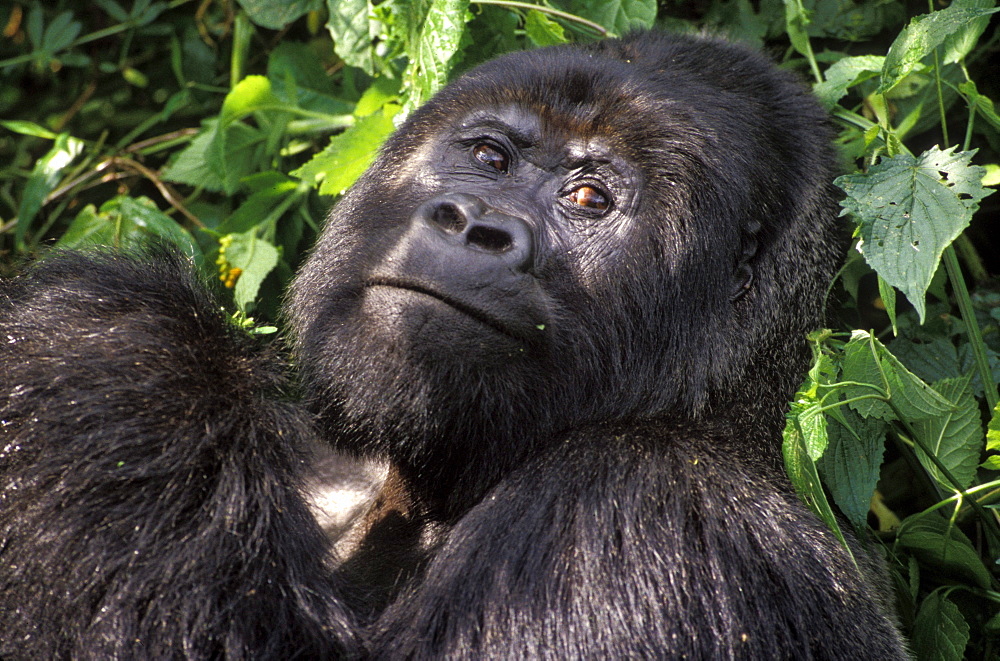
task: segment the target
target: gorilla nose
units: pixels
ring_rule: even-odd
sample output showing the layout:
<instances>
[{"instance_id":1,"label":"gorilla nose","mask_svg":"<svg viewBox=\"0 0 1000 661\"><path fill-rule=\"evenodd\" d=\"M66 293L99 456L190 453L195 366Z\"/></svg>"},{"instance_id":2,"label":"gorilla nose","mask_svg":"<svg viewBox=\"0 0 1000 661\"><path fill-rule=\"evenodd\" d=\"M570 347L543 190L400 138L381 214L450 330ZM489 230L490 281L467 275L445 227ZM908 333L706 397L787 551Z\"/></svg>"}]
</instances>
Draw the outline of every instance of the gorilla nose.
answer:
<instances>
[{"instance_id":1,"label":"gorilla nose","mask_svg":"<svg viewBox=\"0 0 1000 661\"><path fill-rule=\"evenodd\" d=\"M450 252L451 256L475 260L498 261L515 271L523 272L529 269L533 261L533 237L531 229L523 219L501 213L488 207L479 199L470 195L453 193L433 198L422 205L415 214L415 224L433 233L433 242L439 250Z\"/></svg>"}]
</instances>

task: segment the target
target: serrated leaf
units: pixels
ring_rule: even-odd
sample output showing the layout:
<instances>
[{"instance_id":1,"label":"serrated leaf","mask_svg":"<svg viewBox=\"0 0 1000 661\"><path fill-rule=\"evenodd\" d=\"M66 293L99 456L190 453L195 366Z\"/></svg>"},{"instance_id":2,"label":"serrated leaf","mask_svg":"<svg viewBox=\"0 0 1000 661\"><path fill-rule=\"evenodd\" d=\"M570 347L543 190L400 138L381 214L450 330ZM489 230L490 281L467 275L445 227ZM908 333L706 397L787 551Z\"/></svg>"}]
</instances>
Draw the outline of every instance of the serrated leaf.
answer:
<instances>
[{"instance_id":1,"label":"serrated leaf","mask_svg":"<svg viewBox=\"0 0 1000 661\"><path fill-rule=\"evenodd\" d=\"M832 419L829 424L829 444L818 466L836 504L848 519L859 528L865 526L871 499L878 481L885 447L886 423L874 418L862 418L845 406L839 410L841 422Z\"/></svg>"},{"instance_id":2,"label":"serrated leaf","mask_svg":"<svg viewBox=\"0 0 1000 661\"><path fill-rule=\"evenodd\" d=\"M906 337L898 338L888 345L888 349L917 376L927 382L932 383L943 379L956 377L961 375L958 350L948 337L936 337L918 343Z\"/></svg>"},{"instance_id":3,"label":"serrated leaf","mask_svg":"<svg viewBox=\"0 0 1000 661\"><path fill-rule=\"evenodd\" d=\"M815 461L822 457L827 447L828 442L827 421L818 401L807 402L800 401L792 404L791 415L797 418L797 422L807 454L810 460Z\"/></svg>"},{"instance_id":4,"label":"serrated leaf","mask_svg":"<svg viewBox=\"0 0 1000 661\"><path fill-rule=\"evenodd\" d=\"M992 192L982 186L983 168L969 164L974 151L955 153L954 148L942 151L934 147L917 158L904 153L882 161L867 172L842 176L834 182L848 194L842 202L842 214L851 213L860 230L859 251L884 280L904 293L915 308L922 323L926 310L925 295L944 250L968 225L981 200Z\"/></svg>"},{"instance_id":5,"label":"serrated leaf","mask_svg":"<svg viewBox=\"0 0 1000 661\"><path fill-rule=\"evenodd\" d=\"M842 543L846 544L839 527L837 520L827 499L814 462L809 455L798 417L794 413L793 405L793 414L786 416L786 426L783 432L782 452L786 471L800 499L820 518Z\"/></svg>"},{"instance_id":6,"label":"serrated leaf","mask_svg":"<svg viewBox=\"0 0 1000 661\"><path fill-rule=\"evenodd\" d=\"M945 597L943 591L939 589L931 593L921 604L914 621L911 647L917 659L932 661L962 661L965 657L965 652L969 639L970 628L956 605Z\"/></svg>"},{"instance_id":7,"label":"serrated leaf","mask_svg":"<svg viewBox=\"0 0 1000 661\"><path fill-rule=\"evenodd\" d=\"M845 345L841 365L841 380L854 384L844 386L845 397L852 402L848 405L865 418L873 417L888 421L895 420L895 415L891 408L883 399L888 396L886 381L881 369L876 348L869 333L862 331L853 331L851 340Z\"/></svg>"},{"instance_id":8,"label":"serrated leaf","mask_svg":"<svg viewBox=\"0 0 1000 661\"><path fill-rule=\"evenodd\" d=\"M270 0L237 0L238 4L242 7L252 22L265 28L278 30L283 28L308 12L319 10L322 6L321 0L284 0L277 2Z\"/></svg>"},{"instance_id":9,"label":"serrated leaf","mask_svg":"<svg viewBox=\"0 0 1000 661\"><path fill-rule=\"evenodd\" d=\"M370 75L375 75L375 38L379 35L380 22L375 19L372 2L368 0L326 0L329 16L326 26L334 42L334 51L347 64L361 69Z\"/></svg>"},{"instance_id":10,"label":"serrated leaf","mask_svg":"<svg viewBox=\"0 0 1000 661\"><path fill-rule=\"evenodd\" d=\"M454 65L466 24L471 17L468 11L469 0L433 0L421 26L418 37L408 45L407 52L410 61L404 76L408 94L403 110L407 114L427 100L447 83L449 75Z\"/></svg>"},{"instance_id":11,"label":"serrated leaf","mask_svg":"<svg viewBox=\"0 0 1000 661\"><path fill-rule=\"evenodd\" d=\"M936 391L955 406L955 411L914 422L912 427L916 433L963 488L967 488L974 478L982 449L983 438L977 403L971 392L968 376L943 380L933 385ZM926 471L946 489L951 490L956 488L926 455L918 445L914 451Z\"/></svg>"},{"instance_id":12,"label":"serrated leaf","mask_svg":"<svg viewBox=\"0 0 1000 661\"><path fill-rule=\"evenodd\" d=\"M984 589L990 589L991 575L967 537L954 525L942 517L932 513L914 515L906 519L898 531L897 543L907 549L923 563L940 569L943 573L965 579Z\"/></svg>"},{"instance_id":13,"label":"serrated leaf","mask_svg":"<svg viewBox=\"0 0 1000 661\"><path fill-rule=\"evenodd\" d=\"M297 191L298 182L277 173L263 173L253 177L261 179L263 174L275 179L269 186L259 187L250 194L216 230L220 234L230 234L246 232L267 221L271 213L289 197Z\"/></svg>"},{"instance_id":14,"label":"serrated leaf","mask_svg":"<svg viewBox=\"0 0 1000 661\"><path fill-rule=\"evenodd\" d=\"M381 144L394 131L393 116L399 111L399 106L389 104L381 110L358 120L354 126L331 138L329 145L321 152L291 174L311 183L319 181L319 192L328 195L338 195L348 188L369 166Z\"/></svg>"},{"instance_id":15,"label":"serrated leaf","mask_svg":"<svg viewBox=\"0 0 1000 661\"><path fill-rule=\"evenodd\" d=\"M266 277L278 265L279 255L277 248L268 242L258 237L255 229L247 232L226 235L219 243L224 245L224 260L230 268L240 269L241 273L234 287L234 300L239 309L245 313L251 310L261 285Z\"/></svg>"},{"instance_id":16,"label":"serrated leaf","mask_svg":"<svg viewBox=\"0 0 1000 661\"><path fill-rule=\"evenodd\" d=\"M253 171L254 164L261 161L257 152L266 144L267 137L265 133L242 122L233 122L227 127L216 130L206 150L207 165L221 178L223 192L233 195L239 188L241 179Z\"/></svg>"},{"instance_id":17,"label":"serrated leaf","mask_svg":"<svg viewBox=\"0 0 1000 661\"><path fill-rule=\"evenodd\" d=\"M953 5L939 11L915 17L911 21L896 38L887 53L882 73L881 83L877 91L884 94L912 72L926 56L930 54L950 36L960 32L976 20L996 12L1000 9L965 8Z\"/></svg>"},{"instance_id":18,"label":"serrated leaf","mask_svg":"<svg viewBox=\"0 0 1000 661\"><path fill-rule=\"evenodd\" d=\"M879 56L866 55L842 58L829 67L824 73L824 81L814 86L814 92L824 106L831 110L846 94L849 88L879 75L884 65L884 56Z\"/></svg>"},{"instance_id":19,"label":"serrated leaf","mask_svg":"<svg viewBox=\"0 0 1000 661\"><path fill-rule=\"evenodd\" d=\"M881 343L875 340L880 363L888 385L891 405L904 421L913 422L953 414L957 409L956 405L944 397L912 373L893 355Z\"/></svg>"}]
</instances>

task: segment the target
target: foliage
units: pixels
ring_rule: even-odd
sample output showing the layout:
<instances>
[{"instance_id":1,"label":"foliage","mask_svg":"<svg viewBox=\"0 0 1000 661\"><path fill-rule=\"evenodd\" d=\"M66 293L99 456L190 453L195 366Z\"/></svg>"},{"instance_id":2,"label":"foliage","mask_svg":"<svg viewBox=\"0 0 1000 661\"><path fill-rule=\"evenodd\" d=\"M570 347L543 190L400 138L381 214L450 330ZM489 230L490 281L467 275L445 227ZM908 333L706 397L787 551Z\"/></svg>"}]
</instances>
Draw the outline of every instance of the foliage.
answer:
<instances>
[{"instance_id":1,"label":"foliage","mask_svg":"<svg viewBox=\"0 0 1000 661\"><path fill-rule=\"evenodd\" d=\"M1000 118L993 102L1000 90L991 58L1000 44L993 0L964 0L926 5L885 0L713 0L691 4L673 0L552 0L528 3L502 0L136 0L132 3L17 0L0 8L0 273L53 246L130 245L155 240L178 246L232 293L235 323L252 330L250 314L273 321L282 290L311 241L325 208L355 180L396 124L457 73L505 51L598 38L654 25L673 30L715 30L766 48L813 81L816 93L837 120L845 163L843 211L854 227L854 243L832 293L839 328L812 335L813 365L788 414L784 450L788 472L803 498L843 539L845 525L862 532L870 523L889 561L905 629L918 659L1000 658L1000 332L1000 262L995 238L998 206L989 187L1000 184Z\"/></svg>"}]
</instances>

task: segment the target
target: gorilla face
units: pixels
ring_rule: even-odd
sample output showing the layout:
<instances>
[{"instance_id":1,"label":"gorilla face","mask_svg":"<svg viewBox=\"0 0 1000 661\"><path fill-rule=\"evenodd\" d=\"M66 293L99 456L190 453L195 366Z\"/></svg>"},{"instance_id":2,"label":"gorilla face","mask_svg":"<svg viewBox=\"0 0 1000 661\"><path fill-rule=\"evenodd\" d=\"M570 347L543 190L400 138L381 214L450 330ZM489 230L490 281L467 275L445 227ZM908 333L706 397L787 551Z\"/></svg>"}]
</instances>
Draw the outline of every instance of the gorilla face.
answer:
<instances>
[{"instance_id":1,"label":"gorilla face","mask_svg":"<svg viewBox=\"0 0 1000 661\"><path fill-rule=\"evenodd\" d=\"M540 443L578 425L667 416L683 419L730 405L729 391L752 376L756 352L772 350L816 321L816 311L808 311L782 326L772 309L819 285L811 276L798 283L784 261L768 255L776 242L800 264L830 262L823 227L804 227L802 216L832 216L821 183L830 173L818 113L801 112L798 88L749 52L713 43L699 54L698 42L646 35L642 39L606 42L590 48L557 48L513 55L486 64L456 81L417 113L388 141L372 168L334 209L319 243L293 285L289 313L312 401L342 446L387 456L442 492L481 492ZM796 124L808 125L814 144L803 144ZM770 368L794 358L771 355Z\"/></svg>"}]
</instances>

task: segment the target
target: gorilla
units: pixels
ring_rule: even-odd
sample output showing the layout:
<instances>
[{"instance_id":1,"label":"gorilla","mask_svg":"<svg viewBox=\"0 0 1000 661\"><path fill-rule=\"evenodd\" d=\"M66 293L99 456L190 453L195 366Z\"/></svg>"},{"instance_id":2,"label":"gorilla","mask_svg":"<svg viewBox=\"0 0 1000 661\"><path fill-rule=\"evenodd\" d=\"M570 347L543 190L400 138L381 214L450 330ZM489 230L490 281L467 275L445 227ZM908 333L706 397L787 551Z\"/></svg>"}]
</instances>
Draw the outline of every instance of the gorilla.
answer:
<instances>
[{"instance_id":1,"label":"gorilla","mask_svg":"<svg viewBox=\"0 0 1000 661\"><path fill-rule=\"evenodd\" d=\"M616 40L507 55L468 72L415 112L383 147L371 168L337 205L287 296L288 356L262 345L231 323L186 261L158 248L139 255L56 253L1 286L0 325L0 654L5 658L756 658L903 659L907 656L881 585L882 569L858 539L850 538L856 560L797 498L781 469L780 440L785 408L807 364L806 332L821 323L824 294L842 251L833 178L837 168L826 116L804 87L758 54L713 38L643 33ZM336 541L323 535L305 493L317 443L389 465L386 481L363 519Z\"/></svg>"}]
</instances>

